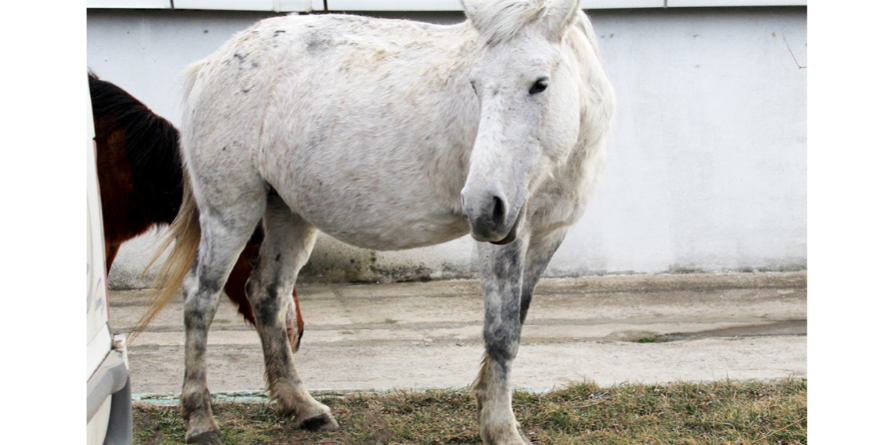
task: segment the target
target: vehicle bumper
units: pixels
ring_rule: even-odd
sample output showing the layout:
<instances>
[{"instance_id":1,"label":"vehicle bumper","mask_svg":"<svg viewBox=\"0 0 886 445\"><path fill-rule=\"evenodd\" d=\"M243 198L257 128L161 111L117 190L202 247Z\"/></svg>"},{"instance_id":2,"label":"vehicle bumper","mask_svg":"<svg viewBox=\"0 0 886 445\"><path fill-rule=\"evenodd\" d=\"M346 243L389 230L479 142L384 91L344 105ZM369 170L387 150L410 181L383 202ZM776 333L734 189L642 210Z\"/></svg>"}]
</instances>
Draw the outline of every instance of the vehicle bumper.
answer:
<instances>
[{"instance_id":1,"label":"vehicle bumper","mask_svg":"<svg viewBox=\"0 0 886 445\"><path fill-rule=\"evenodd\" d=\"M124 343L115 338L115 349L111 350L87 383L87 422L91 421L110 395L111 399L111 406L107 432L105 436L104 444L132 444L131 390L130 377Z\"/></svg>"}]
</instances>

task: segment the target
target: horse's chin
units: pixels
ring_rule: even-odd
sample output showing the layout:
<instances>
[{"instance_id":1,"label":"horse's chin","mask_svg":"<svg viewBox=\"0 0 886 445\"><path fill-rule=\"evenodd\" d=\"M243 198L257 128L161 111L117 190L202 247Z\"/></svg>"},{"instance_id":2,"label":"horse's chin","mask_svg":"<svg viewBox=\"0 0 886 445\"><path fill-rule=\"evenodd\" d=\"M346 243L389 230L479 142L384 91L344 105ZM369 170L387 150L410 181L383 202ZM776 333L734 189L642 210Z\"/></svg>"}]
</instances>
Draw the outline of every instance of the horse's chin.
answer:
<instances>
[{"instance_id":1,"label":"horse's chin","mask_svg":"<svg viewBox=\"0 0 886 445\"><path fill-rule=\"evenodd\" d=\"M505 237L497 241L488 241L491 243L497 245L506 245L514 241L517 237L518 232L521 225L524 213L523 208L521 208L515 221L510 230Z\"/></svg>"}]
</instances>

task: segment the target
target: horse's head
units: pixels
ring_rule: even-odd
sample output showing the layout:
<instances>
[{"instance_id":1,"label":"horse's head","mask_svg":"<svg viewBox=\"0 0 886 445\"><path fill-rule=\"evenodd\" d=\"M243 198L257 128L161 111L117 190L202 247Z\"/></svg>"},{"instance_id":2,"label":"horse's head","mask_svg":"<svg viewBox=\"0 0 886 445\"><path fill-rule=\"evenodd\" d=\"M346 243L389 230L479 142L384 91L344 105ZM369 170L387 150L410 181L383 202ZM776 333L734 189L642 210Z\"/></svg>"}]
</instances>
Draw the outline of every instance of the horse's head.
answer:
<instances>
[{"instance_id":1,"label":"horse's head","mask_svg":"<svg viewBox=\"0 0 886 445\"><path fill-rule=\"evenodd\" d=\"M579 137L581 80L574 54L570 51L564 37L569 27L581 12L578 0L463 0L464 9L471 24L479 33L482 52L472 69L470 79L481 106L479 128L470 159L470 169L461 195L464 210L470 222L472 236L477 240L503 244L514 241L526 211L526 200L537 186L568 158Z\"/></svg>"}]
</instances>

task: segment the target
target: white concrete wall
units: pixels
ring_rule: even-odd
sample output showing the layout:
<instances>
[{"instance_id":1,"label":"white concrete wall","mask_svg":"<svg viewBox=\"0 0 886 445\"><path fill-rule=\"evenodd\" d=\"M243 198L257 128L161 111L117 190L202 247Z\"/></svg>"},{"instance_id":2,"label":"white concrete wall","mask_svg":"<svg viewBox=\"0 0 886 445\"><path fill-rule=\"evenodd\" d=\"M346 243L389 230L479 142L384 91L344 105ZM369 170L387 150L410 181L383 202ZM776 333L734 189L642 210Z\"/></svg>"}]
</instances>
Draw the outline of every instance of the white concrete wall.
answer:
<instances>
[{"instance_id":1,"label":"white concrete wall","mask_svg":"<svg viewBox=\"0 0 886 445\"><path fill-rule=\"evenodd\" d=\"M590 11L606 65L620 102L609 144L609 161L599 190L585 217L571 231L546 272L552 277L608 273L650 273L683 271L774 270L806 268L806 69L799 69L788 47L802 66L806 65L806 7L782 8L683 8ZM204 11L88 10L88 64L100 77L118 84L177 125L179 121L180 86L177 76L183 66L210 54L232 34L273 13ZM439 246L400 252L371 252L350 247L322 235L302 278L309 280L376 280L469 277L475 269L473 242L467 237ZM152 237L142 237L123 246L110 276L112 286L134 286L148 256ZM462 21L461 13L375 14L406 17L444 23Z\"/></svg>"}]
</instances>

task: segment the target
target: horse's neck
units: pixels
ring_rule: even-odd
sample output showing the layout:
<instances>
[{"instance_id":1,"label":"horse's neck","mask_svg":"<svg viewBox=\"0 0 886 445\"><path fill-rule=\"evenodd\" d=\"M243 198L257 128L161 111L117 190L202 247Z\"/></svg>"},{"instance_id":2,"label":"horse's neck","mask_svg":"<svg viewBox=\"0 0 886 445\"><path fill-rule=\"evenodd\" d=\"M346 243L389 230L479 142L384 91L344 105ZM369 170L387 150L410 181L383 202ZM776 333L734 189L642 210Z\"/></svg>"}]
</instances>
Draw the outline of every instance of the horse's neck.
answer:
<instances>
[{"instance_id":1,"label":"horse's neck","mask_svg":"<svg viewBox=\"0 0 886 445\"><path fill-rule=\"evenodd\" d=\"M426 164L428 173L435 188L435 193L440 201L447 203L452 212L458 214L462 212L460 195L467 176L470 157L479 124L480 113L479 102L471 88L469 80L471 70L480 53L476 31L465 23L451 27L452 33L457 37L447 50L453 57L442 59L437 62L437 69L447 72L449 89L438 106L441 125L442 143L432 147L431 161Z\"/></svg>"}]
</instances>

